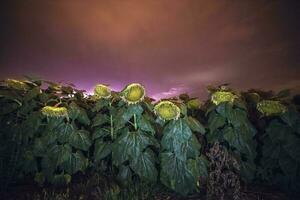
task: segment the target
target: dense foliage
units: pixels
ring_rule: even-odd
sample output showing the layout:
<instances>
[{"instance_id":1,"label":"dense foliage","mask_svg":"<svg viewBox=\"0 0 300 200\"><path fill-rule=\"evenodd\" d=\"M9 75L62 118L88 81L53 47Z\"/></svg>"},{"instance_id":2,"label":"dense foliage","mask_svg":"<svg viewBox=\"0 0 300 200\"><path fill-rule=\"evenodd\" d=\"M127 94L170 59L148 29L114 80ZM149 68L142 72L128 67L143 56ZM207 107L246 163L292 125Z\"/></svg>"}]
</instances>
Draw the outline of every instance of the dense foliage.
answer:
<instances>
[{"instance_id":1,"label":"dense foliage","mask_svg":"<svg viewBox=\"0 0 300 200\"><path fill-rule=\"evenodd\" d=\"M112 91L108 85L97 84L93 95L88 95L71 85L39 80L15 80L10 79L0 82L0 178L2 188L29 180L33 180L40 186L47 184L63 186L70 184L75 175L83 175L89 172L113 176L120 187L129 187L133 184L162 185L182 195L198 192L206 185L207 178L210 174L209 165L208 151L217 142L238 162L241 180L245 183L261 182L286 186L295 189L299 188L300 170L300 126L299 107L295 104L296 100L288 100L287 90L275 95L270 93L252 90L240 94L225 86L209 87L210 100L203 102L184 94L177 97L156 102L146 96L146 89L138 83L129 84L120 92Z\"/></svg>"}]
</instances>

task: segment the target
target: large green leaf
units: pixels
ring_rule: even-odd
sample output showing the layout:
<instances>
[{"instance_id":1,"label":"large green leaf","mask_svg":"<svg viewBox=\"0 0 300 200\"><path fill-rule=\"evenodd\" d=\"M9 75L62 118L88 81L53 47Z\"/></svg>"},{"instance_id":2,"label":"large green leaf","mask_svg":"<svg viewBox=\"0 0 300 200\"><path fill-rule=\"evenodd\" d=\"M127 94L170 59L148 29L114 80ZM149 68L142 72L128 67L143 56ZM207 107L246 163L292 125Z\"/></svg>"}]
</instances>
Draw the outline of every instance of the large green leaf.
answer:
<instances>
[{"instance_id":1,"label":"large green leaf","mask_svg":"<svg viewBox=\"0 0 300 200\"><path fill-rule=\"evenodd\" d=\"M155 133L155 131L150 122L151 121L146 120L144 116L143 115L139 115L141 116L137 117L137 124L140 129L146 132L148 132L152 134L153 136Z\"/></svg>"},{"instance_id":2,"label":"large green leaf","mask_svg":"<svg viewBox=\"0 0 300 200\"><path fill-rule=\"evenodd\" d=\"M70 140L70 144L74 147L81 150L88 151L88 150L91 145L91 141L89 136L89 132L84 130L77 130L71 134L69 140Z\"/></svg>"},{"instance_id":3,"label":"large green leaf","mask_svg":"<svg viewBox=\"0 0 300 200\"><path fill-rule=\"evenodd\" d=\"M202 133L200 134L205 134L205 127L196 119L190 116L189 115L186 119L188 124L192 131Z\"/></svg>"},{"instance_id":4,"label":"large green leaf","mask_svg":"<svg viewBox=\"0 0 300 200\"><path fill-rule=\"evenodd\" d=\"M188 159L187 164L187 168L188 166L189 171L191 171L195 179L195 181L198 181L200 177L204 178L208 176L208 168L207 170L208 164L209 164L207 159L203 156L201 156L194 159Z\"/></svg>"},{"instance_id":5,"label":"large green leaf","mask_svg":"<svg viewBox=\"0 0 300 200\"><path fill-rule=\"evenodd\" d=\"M129 166L121 165L118 167L119 171L117 177L117 179L121 181L124 184L128 184L131 180L132 174L131 170Z\"/></svg>"},{"instance_id":6,"label":"large green leaf","mask_svg":"<svg viewBox=\"0 0 300 200\"><path fill-rule=\"evenodd\" d=\"M143 110L142 106L138 104L134 104L132 105L127 106L129 107L124 107L120 109L114 120L116 129L120 129L121 128L132 118L134 114L137 115L137 116L142 114Z\"/></svg>"},{"instance_id":7,"label":"large green leaf","mask_svg":"<svg viewBox=\"0 0 300 200\"><path fill-rule=\"evenodd\" d=\"M226 120L222 115L218 114L214 111L209 114L208 124L209 126L209 130L211 133L215 131L215 130L224 126L226 122Z\"/></svg>"},{"instance_id":8,"label":"large green leaf","mask_svg":"<svg viewBox=\"0 0 300 200\"><path fill-rule=\"evenodd\" d=\"M85 125L90 125L90 123L91 123L89 118L86 112L86 110L80 107L74 102L73 102L71 103L70 104L68 110L68 114L71 119L76 120L76 119L81 123Z\"/></svg>"},{"instance_id":9,"label":"large green leaf","mask_svg":"<svg viewBox=\"0 0 300 200\"><path fill-rule=\"evenodd\" d=\"M62 123L57 127L56 126L55 131L57 135L57 138L60 143L64 143L68 142L70 137L73 133L75 131L73 125L68 123Z\"/></svg>"},{"instance_id":10,"label":"large green leaf","mask_svg":"<svg viewBox=\"0 0 300 200\"><path fill-rule=\"evenodd\" d=\"M109 122L109 117L107 115L103 114L97 114L93 119L92 127L100 126L108 122Z\"/></svg>"},{"instance_id":11,"label":"large green leaf","mask_svg":"<svg viewBox=\"0 0 300 200\"><path fill-rule=\"evenodd\" d=\"M138 155L140 156L134 159L130 162L130 165L134 172L139 175L139 176L142 180L147 181L156 182L158 173L156 168L155 165L155 161L156 161L154 153L149 149Z\"/></svg>"},{"instance_id":12,"label":"large green leaf","mask_svg":"<svg viewBox=\"0 0 300 200\"><path fill-rule=\"evenodd\" d=\"M192 136L192 132L188 125L184 119L180 119L178 120L173 120L169 122L166 126L163 131L163 137L161 141L162 150L164 151L173 152L175 153L177 157L183 160L186 160L186 155L188 148L188 142Z\"/></svg>"},{"instance_id":13,"label":"large green leaf","mask_svg":"<svg viewBox=\"0 0 300 200\"><path fill-rule=\"evenodd\" d=\"M78 151L75 153L68 154L67 160L66 158L62 164L61 162L61 168L69 174L74 174L79 171L80 171L84 172L88 164L88 159L79 151Z\"/></svg>"},{"instance_id":14,"label":"large green leaf","mask_svg":"<svg viewBox=\"0 0 300 200\"><path fill-rule=\"evenodd\" d=\"M152 139L148 136L150 134L146 134L140 131L132 132L128 131L128 129L124 129L122 135L114 142L112 152L113 158L113 162L115 165L119 165L123 163L124 161L129 160L133 160L139 157L142 152L147 146L151 145L155 145Z\"/></svg>"},{"instance_id":15,"label":"large green leaf","mask_svg":"<svg viewBox=\"0 0 300 200\"><path fill-rule=\"evenodd\" d=\"M102 140L96 140L94 152L94 159L96 162L99 161L104 158L108 156L111 152L111 143L100 141Z\"/></svg>"},{"instance_id":16,"label":"large green leaf","mask_svg":"<svg viewBox=\"0 0 300 200\"><path fill-rule=\"evenodd\" d=\"M97 138L102 138L106 136L110 135L110 130L107 128L100 127L96 127L93 133L92 138L94 140L99 139Z\"/></svg>"},{"instance_id":17,"label":"large green leaf","mask_svg":"<svg viewBox=\"0 0 300 200\"><path fill-rule=\"evenodd\" d=\"M171 189L181 194L185 195L192 192L196 191L196 183L195 178L193 174L188 168L186 162L183 161L177 158L174 153L168 152L164 153L161 153L160 158L161 162L160 181L165 185Z\"/></svg>"}]
</instances>

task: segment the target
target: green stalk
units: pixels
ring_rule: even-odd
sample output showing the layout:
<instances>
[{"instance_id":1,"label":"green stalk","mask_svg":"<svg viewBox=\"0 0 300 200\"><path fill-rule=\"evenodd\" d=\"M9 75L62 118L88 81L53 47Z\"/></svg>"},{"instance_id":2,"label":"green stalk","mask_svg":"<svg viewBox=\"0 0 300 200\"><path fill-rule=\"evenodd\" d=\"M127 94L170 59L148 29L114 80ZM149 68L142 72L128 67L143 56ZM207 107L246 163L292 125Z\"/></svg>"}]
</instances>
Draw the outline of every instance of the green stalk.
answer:
<instances>
[{"instance_id":1,"label":"green stalk","mask_svg":"<svg viewBox=\"0 0 300 200\"><path fill-rule=\"evenodd\" d=\"M137 129L137 123L136 114L133 115L134 119L134 127L136 131Z\"/></svg>"},{"instance_id":2,"label":"green stalk","mask_svg":"<svg viewBox=\"0 0 300 200\"><path fill-rule=\"evenodd\" d=\"M111 113L110 114L110 131L112 141L114 138L114 134L113 121L113 117ZM109 104L110 109L112 106L111 101Z\"/></svg>"}]
</instances>

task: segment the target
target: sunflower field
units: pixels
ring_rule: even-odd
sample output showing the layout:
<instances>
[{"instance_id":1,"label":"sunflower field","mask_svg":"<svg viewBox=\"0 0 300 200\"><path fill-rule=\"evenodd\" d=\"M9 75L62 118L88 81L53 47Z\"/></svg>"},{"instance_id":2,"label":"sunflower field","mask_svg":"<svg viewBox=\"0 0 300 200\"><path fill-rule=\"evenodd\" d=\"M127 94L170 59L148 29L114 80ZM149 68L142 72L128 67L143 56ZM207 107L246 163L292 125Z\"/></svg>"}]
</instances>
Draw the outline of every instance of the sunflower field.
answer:
<instances>
[{"instance_id":1,"label":"sunflower field","mask_svg":"<svg viewBox=\"0 0 300 200\"><path fill-rule=\"evenodd\" d=\"M100 199L157 199L151 195L164 191L183 197L198 194L206 194L213 191L220 191L221 196L234 196L228 199L244 199L230 190L240 191L240 187L256 184L271 186L293 194L300 190L300 106L297 96L291 97L287 89L276 93L251 89L245 92L235 91L225 85L214 87L208 87L209 99L203 102L184 93L177 97L156 101L147 96L145 87L138 83L129 84L121 91L112 91L108 85L102 84L95 85L93 94L89 95L71 85L33 79L21 80L7 79L0 82L0 173L1 191L29 184L44 191L28 199L50 199L52 193L45 194L44 188L68 188L67 192L53 199L90 199L84 193L94 193ZM86 191L85 186L101 184L96 191ZM220 182L219 177L226 176L226 181L233 177L235 182ZM70 194L70 190L82 191L76 198ZM152 194L145 194L147 189Z\"/></svg>"}]
</instances>

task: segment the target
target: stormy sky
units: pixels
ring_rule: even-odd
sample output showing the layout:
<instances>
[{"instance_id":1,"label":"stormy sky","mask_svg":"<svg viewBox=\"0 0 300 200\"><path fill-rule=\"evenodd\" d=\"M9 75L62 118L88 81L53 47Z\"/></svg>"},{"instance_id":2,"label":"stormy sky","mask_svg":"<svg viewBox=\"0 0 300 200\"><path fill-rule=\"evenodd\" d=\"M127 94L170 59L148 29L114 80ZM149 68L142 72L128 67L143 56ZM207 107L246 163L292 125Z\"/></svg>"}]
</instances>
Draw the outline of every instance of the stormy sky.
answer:
<instances>
[{"instance_id":1,"label":"stormy sky","mask_svg":"<svg viewBox=\"0 0 300 200\"><path fill-rule=\"evenodd\" d=\"M146 0L29 0L13 1L6 0L0 2L0 79L9 78L19 78L25 75L32 75L51 80L57 81L72 82L79 88L91 91L96 82L110 84L113 89L120 90L125 85L131 82L139 82L145 85L148 95L157 98L174 95L184 92L188 92L195 96L206 97L206 85L228 83L237 89L260 88L275 89L286 87L294 88L300 86L300 14L300 7L298 1L254 0Z\"/></svg>"}]
</instances>

